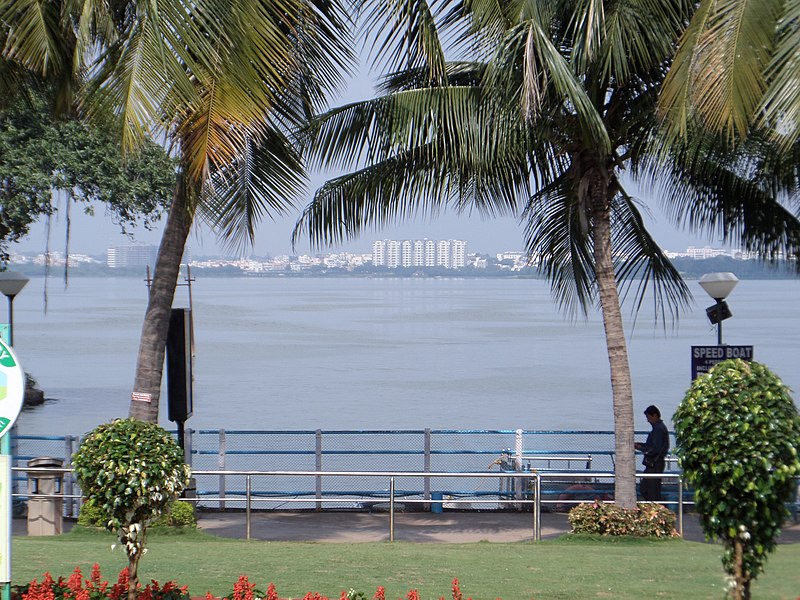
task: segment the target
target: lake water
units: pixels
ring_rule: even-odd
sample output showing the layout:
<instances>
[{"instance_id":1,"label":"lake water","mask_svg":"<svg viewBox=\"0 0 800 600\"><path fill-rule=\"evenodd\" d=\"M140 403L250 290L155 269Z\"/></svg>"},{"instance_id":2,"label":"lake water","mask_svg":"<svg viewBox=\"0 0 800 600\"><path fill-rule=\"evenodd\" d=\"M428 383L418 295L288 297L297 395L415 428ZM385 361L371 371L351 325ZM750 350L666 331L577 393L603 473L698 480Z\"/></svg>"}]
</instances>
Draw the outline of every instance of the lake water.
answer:
<instances>
[{"instance_id":1,"label":"lake water","mask_svg":"<svg viewBox=\"0 0 800 600\"><path fill-rule=\"evenodd\" d=\"M599 313L593 311L588 321L571 321L553 305L546 281L519 279L203 278L193 283L196 348L193 416L186 425L195 429L387 429L404 428L507 429L612 429L611 397L607 357ZM43 279L33 279L15 301L15 349L25 369L37 379L50 400L44 406L24 411L18 421L19 434L81 434L106 421L127 414L146 295L146 284L139 278L74 278L66 291L57 277L48 281L48 310L43 312ZM695 282L689 282L696 302L675 327L654 326L645 308L628 337L637 414L653 402L670 418L690 383L690 345L715 345L716 329L708 323L704 309L713 303ZM727 300L735 317L724 322L724 342L731 344L753 344L756 360L766 364L794 389L800 389L800 280L742 281ZM177 290L175 306L188 306L186 287ZM166 426L166 397L162 394L162 424ZM636 426L647 429L643 415Z\"/></svg>"}]
</instances>

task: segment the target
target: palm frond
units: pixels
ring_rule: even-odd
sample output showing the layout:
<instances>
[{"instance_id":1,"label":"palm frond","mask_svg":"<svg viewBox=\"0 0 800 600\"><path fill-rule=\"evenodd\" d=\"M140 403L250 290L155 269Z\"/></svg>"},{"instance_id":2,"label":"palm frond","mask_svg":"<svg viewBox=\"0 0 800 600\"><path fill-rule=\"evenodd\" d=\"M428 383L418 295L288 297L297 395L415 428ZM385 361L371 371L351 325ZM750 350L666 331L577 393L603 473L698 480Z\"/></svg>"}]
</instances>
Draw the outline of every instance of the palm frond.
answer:
<instances>
[{"instance_id":1,"label":"palm frond","mask_svg":"<svg viewBox=\"0 0 800 600\"><path fill-rule=\"evenodd\" d=\"M714 142L704 138L677 150L675 159L662 169L660 181L671 217L679 226L684 226L722 238L726 243L741 244L741 248L771 260L783 254L788 257L800 255L800 223L795 215L782 204L776 185L797 182L797 174L782 174L783 180L776 179L771 172L776 168L772 159L763 160L760 156L770 156L775 150L774 146L767 145L759 149L760 140L750 140L734 154L725 142L718 140Z\"/></svg>"},{"instance_id":2,"label":"palm frond","mask_svg":"<svg viewBox=\"0 0 800 600\"><path fill-rule=\"evenodd\" d=\"M631 296L633 304L631 312L634 316L638 315L650 291L655 320L665 325L669 321L675 321L689 305L692 295L682 277L647 230L635 200L622 190L615 198L612 207L612 233L616 274L622 301L626 302Z\"/></svg>"},{"instance_id":3,"label":"palm frond","mask_svg":"<svg viewBox=\"0 0 800 600\"><path fill-rule=\"evenodd\" d=\"M707 27L698 37L696 50L698 69L691 73L692 102L697 115L711 131L724 133L731 141L734 136L745 137L760 105L766 88L765 72L770 62L775 42L776 25L781 14L783 0L717 0L707 22Z\"/></svg>"},{"instance_id":4,"label":"palm frond","mask_svg":"<svg viewBox=\"0 0 800 600\"><path fill-rule=\"evenodd\" d=\"M60 23L61 17L58 4L54 2L42 2L38 0L7 0L0 4L0 21L8 26L8 30L3 51L4 56L21 64L44 77L64 71L67 65L63 63L63 47Z\"/></svg>"},{"instance_id":5,"label":"palm frond","mask_svg":"<svg viewBox=\"0 0 800 600\"><path fill-rule=\"evenodd\" d=\"M493 90L496 102L516 102L522 119L529 121L536 119L546 103L550 104L557 103L574 113L584 137L597 147L599 152L608 152L611 144L601 116L589 97L583 84L574 73L570 64L554 44L544 23L531 19L512 28L498 45L486 72L486 87ZM508 75L521 73L521 79Z\"/></svg>"},{"instance_id":6,"label":"palm frond","mask_svg":"<svg viewBox=\"0 0 800 600\"><path fill-rule=\"evenodd\" d=\"M658 112L661 118L666 138L673 139L685 137L694 115L693 95L694 75L701 67L701 57L697 51L701 36L708 27L708 22L711 17L713 2L701 2L698 9L694 14L688 27L679 40L679 46L664 80L658 106Z\"/></svg>"},{"instance_id":7,"label":"palm frond","mask_svg":"<svg viewBox=\"0 0 800 600\"><path fill-rule=\"evenodd\" d=\"M473 153L452 149L446 136L410 145L404 149L397 149L380 160L372 160L368 166L331 180L319 189L295 226L293 242L307 235L313 246L341 243L358 235L367 228L378 229L411 217L430 218L449 208L457 212L474 211L482 216L517 215L519 194L528 187L528 173L524 158L524 148L518 148L519 154L513 155L513 148L495 146L496 151L506 153L488 158L487 153L470 144L469 131L464 136L450 141L475 149Z\"/></svg>"},{"instance_id":8,"label":"palm frond","mask_svg":"<svg viewBox=\"0 0 800 600\"><path fill-rule=\"evenodd\" d=\"M586 72L591 63L595 62L602 48L606 30L605 3L601 0L577 0L571 24L573 45L572 54L572 61L577 72Z\"/></svg>"},{"instance_id":9,"label":"palm frond","mask_svg":"<svg viewBox=\"0 0 800 600\"><path fill-rule=\"evenodd\" d=\"M800 81L800 57L797 50L800 46L800 2L794 1L785 3L785 12L778 25L776 48L770 64L766 72L768 87L763 100L763 117L758 124L763 127L769 127L774 133L783 151L800 139L800 93L798 93L798 81Z\"/></svg>"},{"instance_id":10,"label":"palm frond","mask_svg":"<svg viewBox=\"0 0 800 600\"><path fill-rule=\"evenodd\" d=\"M527 253L537 262L539 271L549 280L554 299L560 307L574 317L578 315L586 316L596 300L595 274L591 240L582 223L581 209L576 200L576 192L570 179L563 175L531 196L521 218L525 225L524 235Z\"/></svg>"},{"instance_id":11,"label":"palm frond","mask_svg":"<svg viewBox=\"0 0 800 600\"><path fill-rule=\"evenodd\" d=\"M257 142L250 140L241 154L224 166L224 170L215 171L210 178L210 182L198 208L202 217L226 244L229 249L241 250L254 242L257 223L266 218L274 218L286 214L304 194L307 185L301 159L286 136L273 129L268 134Z\"/></svg>"},{"instance_id":12,"label":"palm frond","mask_svg":"<svg viewBox=\"0 0 800 600\"><path fill-rule=\"evenodd\" d=\"M603 80L613 81L615 85L625 85L632 79L637 79L656 69L660 69L672 57L676 38L683 32L685 16L692 13L691 0L680 0L669 2L658 0L621 0L610 5L605 15L603 44L601 50L602 56L598 61L602 66ZM578 72L586 72L589 67L578 64Z\"/></svg>"},{"instance_id":13,"label":"palm frond","mask_svg":"<svg viewBox=\"0 0 800 600\"><path fill-rule=\"evenodd\" d=\"M445 54L439 35L435 16L427 0L382 0L366 3L364 29L369 30L374 40L370 52L372 56L380 56L384 65L391 65L393 69L408 70L423 68L429 73L429 83L441 85L446 81Z\"/></svg>"}]
</instances>

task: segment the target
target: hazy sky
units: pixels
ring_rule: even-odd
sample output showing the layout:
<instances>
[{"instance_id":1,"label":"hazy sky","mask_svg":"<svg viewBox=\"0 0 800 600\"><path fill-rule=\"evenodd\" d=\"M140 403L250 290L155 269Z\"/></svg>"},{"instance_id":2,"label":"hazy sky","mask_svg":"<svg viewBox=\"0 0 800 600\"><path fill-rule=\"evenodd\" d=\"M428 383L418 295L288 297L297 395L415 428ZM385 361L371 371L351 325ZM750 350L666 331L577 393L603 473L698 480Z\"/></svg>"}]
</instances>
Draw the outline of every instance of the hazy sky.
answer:
<instances>
[{"instance_id":1,"label":"hazy sky","mask_svg":"<svg viewBox=\"0 0 800 600\"><path fill-rule=\"evenodd\" d=\"M487 220L477 215L472 216L447 213L431 221L420 220L374 232L367 231L358 239L338 249L356 252L369 252L374 239L462 239L467 241L468 252L491 253L521 250L523 246L523 229L513 217ZM70 252L96 255L105 253L108 247L136 242L158 244L161 231L149 232L139 228L132 240L122 235L101 206L95 208L95 216L82 216L79 206L73 208L70 241ZM276 222L264 222L258 228L255 246L248 254L257 256L287 254L291 252L290 238L293 227L303 207L298 207L294 213ZM662 214L657 200L651 200L642 210L652 232L661 246L668 250L683 250L689 245L720 245L713 240L708 240L677 231ZM374 96L374 75L364 69L351 79L343 93L332 105L338 105ZM214 235L206 229L195 227L187 243L193 256L224 254ZM45 224L36 224L29 236L13 249L22 252L43 252L47 245L47 234ZM50 249L63 251L66 226L63 217L57 217L52 220L50 228ZM310 195L324 180L322 175L312 176ZM309 252L308 244L302 243L295 250L300 254ZM635 195L637 190L628 190Z\"/></svg>"},{"instance_id":2,"label":"hazy sky","mask_svg":"<svg viewBox=\"0 0 800 600\"><path fill-rule=\"evenodd\" d=\"M378 232L367 231L358 239L337 249L355 252L369 252L375 239L462 239L468 242L468 252L491 253L521 250L523 245L523 228L512 218L483 219L479 216L458 215L447 213L434 220L428 221L420 220L384 229ZM84 216L74 209L72 215L70 252L103 255L108 247L131 243L130 239L120 234L118 228L99 206L94 216ZM299 211L277 222L264 222L258 227L255 247L248 254L257 256L287 254L291 252L290 239L294 224L299 213ZM648 220L651 231L661 246L668 250L680 251L691 245L720 245L714 240L707 240L678 231L667 222L654 201ZM225 253L213 234L203 227L195 227L188 242L193 256L214 255ZM46 248L47 236L44 224L37 224L26 239L14 247L18 252L41 252ZM65 227L64 217L55 216L50 225L50 250L64 251ZM159 244L161 228L150 233L139 227L135 232L134 242ZM309 248L305 242L296 249L297 253L309 253ZM336 249L329 249L322 252L332 252Z\"/></svg>"}]
</instances>

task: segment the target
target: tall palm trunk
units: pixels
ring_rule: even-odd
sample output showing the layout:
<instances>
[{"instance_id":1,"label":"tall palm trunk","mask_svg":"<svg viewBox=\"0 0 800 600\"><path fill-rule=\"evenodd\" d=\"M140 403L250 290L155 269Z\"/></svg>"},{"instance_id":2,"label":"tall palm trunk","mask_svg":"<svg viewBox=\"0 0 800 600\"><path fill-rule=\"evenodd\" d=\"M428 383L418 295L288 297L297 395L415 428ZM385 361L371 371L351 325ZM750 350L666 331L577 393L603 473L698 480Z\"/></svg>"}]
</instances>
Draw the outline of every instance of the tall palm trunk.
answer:
<instances>
[{"instance_id":1,"label":"tall palm trunk","mask_svg":"<svg viewBox=\"0 0 800 600\"><path fill-rule=\"evenodd\" d=\"M129 416L140 420L158 423L159 405L166 342L172 305L184 249L192 223L189 198L192 188L187 184L186 175L180 175L160 244L141 335L135 378Z\"/></svg>"},{"instance_id":2,"label":"tall palm trunk","mask_svg":"<svg viewBox=\"0 0 800 600\"><path fill-rule=\"evenodd\" d=\"M613 260L611 237L611 217L609 197L612 192L606 178L597 172L590 185L593 225L593 248L597 282L610 367L614 420L615 442L615 503L625 508L634 508L636 504L634 445L634 420L631 376Z\"/></svg>"}]
</instances>

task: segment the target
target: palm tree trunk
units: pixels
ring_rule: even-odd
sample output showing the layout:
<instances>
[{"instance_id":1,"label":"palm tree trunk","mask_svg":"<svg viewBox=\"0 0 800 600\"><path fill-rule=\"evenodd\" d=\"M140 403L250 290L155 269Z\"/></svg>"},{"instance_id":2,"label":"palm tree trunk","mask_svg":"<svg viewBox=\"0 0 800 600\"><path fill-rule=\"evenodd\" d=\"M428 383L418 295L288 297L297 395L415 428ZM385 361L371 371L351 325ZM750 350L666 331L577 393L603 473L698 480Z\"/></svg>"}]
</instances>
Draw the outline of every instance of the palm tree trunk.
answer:
<instances>
[{"instance_id":1,"label":"palm tree trunk","mask_svg":"<svg viewBox=\"0 0 800 600\"><path fill-rule=\"evenodd\" d=\"M620 304L613 262L611 238L611 217L609 199L610 190L606 179L597 173L591 185L593 228L593 248L597 282L610 367L614 420L615 442L615 503L625 508L636 508L636 498L634 447L634 420L631 376Z\"/></svg>"},{"instance_id":2,"label":"palm tree trunk","mask_svg":"<svg viewBox=\"0 0 800 600\"><path fill-rule=\"evenodd\" d=\"M130 417L146 421L157 423L159 415L159 404L166 342L172 305L184 249L192 223L189 198L191 190L187 185L184 176L179 176L175 194L164 230L158 252L154 275L150 290L148 304L143 323L134 384L129 413Z\"/></svg>"}]
</instances>

